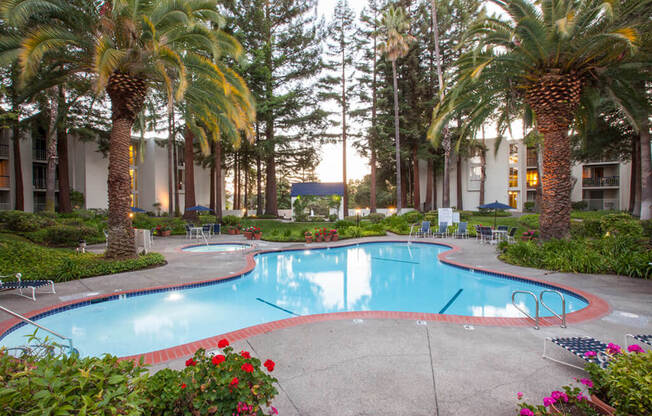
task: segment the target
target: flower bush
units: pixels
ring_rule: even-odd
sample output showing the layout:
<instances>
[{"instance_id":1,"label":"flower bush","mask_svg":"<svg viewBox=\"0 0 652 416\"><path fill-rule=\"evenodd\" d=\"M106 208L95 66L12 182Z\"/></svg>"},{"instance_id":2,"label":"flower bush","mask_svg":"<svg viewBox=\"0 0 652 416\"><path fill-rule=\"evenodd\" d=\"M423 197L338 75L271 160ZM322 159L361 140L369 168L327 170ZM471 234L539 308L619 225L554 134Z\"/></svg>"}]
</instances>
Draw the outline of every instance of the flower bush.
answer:
<instances>
[{"instance_id":1,"label":"flower bush","mask_svg":"<svg viewBox=\"0 0 652 416\"><path fill-rule=\"evenodd\" d=\"M262 365L266 370L261 369L261 361L245 351L236 354L226 339L219 340L218 347L222 349L222 354L210 355L200 348L193 357L187 359L185 369L181 371L163 370L152 376L146 396L151 407L149 413L157 415L201 415L259 415L277 414L276 408L271 407L271 400L278 393L273 384L278 381L266 372L274 371L275 363L268 359Z\"/></svg>"},{"instance_id":2,"label":"flower bush","mask_svg":"<svg viewBox=\"0 0 652 416\"><path fill-rule=\"evenodd\" d=\"M541 416L553 414L553 408L562 415L585 416L597 416L599 414L589 402L588 397L585 396L582 390L579 386L567 386L562 386L562 390L556 390L551 392L549 396L543 397L541 405L535 405L524 402L519 403L519 416ZM523 393L518 392L516 397L520 401L523 397Z\"/></svg>"},{"instance_id":3,"label":"flower bush","mask_svg":"<svg viewBox=\"0 0 652 416\"><path fill-rule=\"evenodd\" d=\"M253 234L256 234L261 232L261 228L255 226L251 226L246 228L242 231L247 232L249 232Z\"/></svg>"}]
</instances>

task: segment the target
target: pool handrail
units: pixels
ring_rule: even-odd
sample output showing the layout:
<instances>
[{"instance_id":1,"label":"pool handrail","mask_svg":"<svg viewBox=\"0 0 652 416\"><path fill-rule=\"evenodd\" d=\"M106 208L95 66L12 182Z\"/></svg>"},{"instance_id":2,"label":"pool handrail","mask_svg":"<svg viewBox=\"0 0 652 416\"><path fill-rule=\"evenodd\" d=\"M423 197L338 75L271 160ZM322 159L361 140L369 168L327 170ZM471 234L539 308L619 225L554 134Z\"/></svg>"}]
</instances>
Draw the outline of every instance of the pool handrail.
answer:
<instances>
[{"instance_id":1,"label":"pool handrail","mask_svg":"<svg viewBox=\"0 0 652 416\"><path fill-rule=\"evenodd\" d=\"M522 313L527 317L535 321L534 329L539 330L539 300L534 293L530 291L518 290L514 290L512 293L512 304L516 309ZM518 294L528 294L534 298L536 307L535 317L534 318L524 310L518 307L515 301L515 296Z\"/></svg>"},{"instance_id":2,"label":"pool handrail","mask_svg":"<svg viewBox=\"0 0 652 416\"><path fill-rule=\"evenodd\" d=\"M539 303L556 317L562 321L561 328L567 328L566 321L566 316L565 297L560 291L551 289L545 289L540 292L539 297ZM562 305L562 311L561 316L544 303L543 298L543 293L554 293L558 295L561 299Z\"/></svg>"},{"instance_id":3,"label":"pool handrail","mask_svg":"<svg viewBox=\"0 0 652 416\"><path fill-rule=\"evenodd\" d=\"M47 332L67 342L69 348L71 353L75 352L72 339L69 337L64 336L35 322L7 308L0 306L0 310L19 319L23 321Z\"/></svg>"}]
</instances>

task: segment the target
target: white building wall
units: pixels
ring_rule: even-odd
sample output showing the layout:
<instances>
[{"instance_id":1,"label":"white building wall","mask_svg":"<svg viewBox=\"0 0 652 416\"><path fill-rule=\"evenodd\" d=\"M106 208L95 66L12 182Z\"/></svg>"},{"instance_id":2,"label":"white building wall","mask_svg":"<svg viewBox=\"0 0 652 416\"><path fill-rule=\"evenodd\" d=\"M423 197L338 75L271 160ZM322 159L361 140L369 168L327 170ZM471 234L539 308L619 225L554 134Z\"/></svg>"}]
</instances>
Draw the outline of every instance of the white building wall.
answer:
<instances>
[{"instance_id":1,"label":"white building wall","mask_svg":"<svg viewBox=\"0 0 652 416\"><path fill-rule=\"evenodd\" d=\"M83 145L85 158L83 163L85 167L85 185L84 192L87 209L108 209L108 185L107 181L108 169L108 159L102 153L97 151L97 144L93 142L88 142Z\"/></svg>"}]
</instances>

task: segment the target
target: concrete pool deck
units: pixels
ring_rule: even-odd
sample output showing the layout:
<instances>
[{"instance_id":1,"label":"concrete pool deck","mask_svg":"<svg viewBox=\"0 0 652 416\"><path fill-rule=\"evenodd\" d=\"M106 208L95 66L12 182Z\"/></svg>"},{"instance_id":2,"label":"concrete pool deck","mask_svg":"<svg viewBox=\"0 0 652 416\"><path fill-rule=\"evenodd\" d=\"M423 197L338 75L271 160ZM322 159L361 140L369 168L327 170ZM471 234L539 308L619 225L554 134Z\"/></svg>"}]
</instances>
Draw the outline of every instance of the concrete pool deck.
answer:
<instances>
[{"instance_id":1,"label":"concrete pool deck","mask_svg":"<svg viewBox=\"0 0 652 416\"><path fill-rule=\"evenodd\" d=\"M652 281L613 276L554 273L508 265L497 260L495 247L480 244L474 240L437 240L438 241L454 244L462 249L448 255L448 259L472 266L525 276L575 288L597 295L609 303L610 312L599 318L571 324L566 330L553 325L537 331L530 327L466 326L454 323L397 319L354 319L308 323L258 334L232 343L237 350L246 349L263 358L272 358L277 364L274 374L279 380L279 393L274 403L281 415L454 415L460 414L511 415L516 413L516 392L522 391L530 402L538 402L553 389L568 383L583 372L540 358L545 336L578 336L585 335L622 344L625 333L652 333ZM211 279L241 271L247 264L245 253L186 253L177 249L190 242L182 238L156 238L153 249L165 255L169 265L159 268L57 284L57 294L39 294L36 302L5 293L0 294L1 304L21 314L61 303L96 295ZM305 244L258 242L256 247L262 250L282 248L306 248ZM181 368L185 357L153 365L153 370L165 367ZM243 236L220 236L210 242L243 242ZM393 237L359 240L364 242L404 239ZM560 352L560 356L572 360L571 355Z\"/></svg>"}]
</instances>

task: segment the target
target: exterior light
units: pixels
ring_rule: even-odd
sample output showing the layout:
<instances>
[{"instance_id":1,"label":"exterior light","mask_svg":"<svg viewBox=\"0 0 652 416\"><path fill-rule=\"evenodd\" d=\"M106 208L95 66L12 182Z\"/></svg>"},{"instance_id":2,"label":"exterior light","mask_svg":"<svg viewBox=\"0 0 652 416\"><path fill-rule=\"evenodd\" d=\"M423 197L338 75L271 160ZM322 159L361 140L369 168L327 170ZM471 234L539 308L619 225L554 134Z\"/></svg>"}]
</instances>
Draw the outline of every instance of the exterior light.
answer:
<instances>
[{"instance_id":1,"label":"exterior light","mask_svg":"<svg viewBox=\"0 0 652 416\"><path fill-rule=\"evenodd\" d=\"M133 218L134 215L133 212L131 212L127 215L129 215L129 218Z\"/></svg>"}]
</instances>

